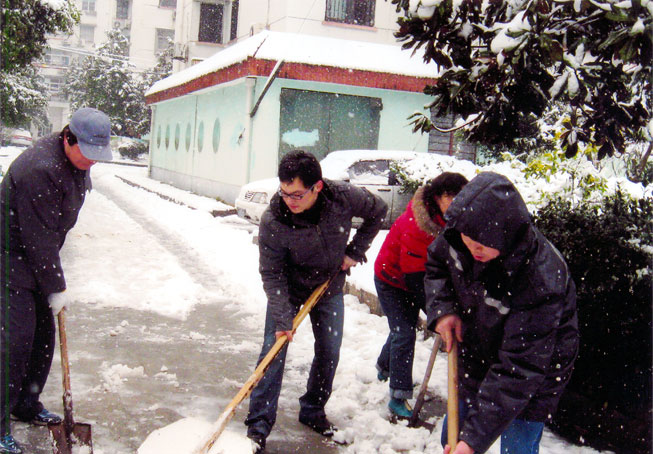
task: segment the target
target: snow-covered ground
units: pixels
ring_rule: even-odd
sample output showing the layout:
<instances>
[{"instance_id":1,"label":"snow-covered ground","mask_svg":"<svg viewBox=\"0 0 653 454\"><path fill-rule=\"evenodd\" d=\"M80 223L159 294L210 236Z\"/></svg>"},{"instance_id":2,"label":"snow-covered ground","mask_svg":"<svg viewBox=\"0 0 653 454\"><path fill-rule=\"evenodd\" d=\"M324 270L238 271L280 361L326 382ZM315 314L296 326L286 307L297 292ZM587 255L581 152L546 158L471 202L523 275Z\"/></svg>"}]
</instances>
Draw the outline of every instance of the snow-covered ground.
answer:
<instances>
[{"instance_id":1,"label":"snow-covered ground","mask_svg":"<svg viewBox=\"0 0 653 454\"><path fill-rule=\"evenodd\" d=\"M253 229L234 216L213 217L209 211L229 208L221 203L183 191L147 178L147 168L98 163L92 171L95 190L89 194L76 227L69 234L62 254L69 292L76 302L69 310L73 313L85 304L106 308L127 307L137 311L154 312L182 320L197 306L219 299L235 310L255 328L251 342L239 345L241 355L251 363L258 356L262 337L266 301L258 272L258 248L252 243ZM387 383L377 382L374 364L388 332L386 319L370 314L368 308L352 296L347 295L344 340L333 394L327 406L327 414L341 430L339 437L350 444L337 449L344 454L442 453L440 442L441 417L429 418L437 426L435 431L408 428L405 424L390 424L386 408L388 397ZM308 365L312 359L313 337L308 323L303 323L290 347L284 380L284 389L304 387ZM539 451L543 454L595 454L595 450L570 444L546 430ZM382 230L368 254L368 263L355 269L350 278L357 286L373 292L372 278L374 258L387 232ZM98 385L116 383L114 391L120 392L120 380L143 373L138 364L122 367L108 365L98 376ZM429 394L446 397L446 357L439 355L429 385ZM414 381L421 383L433 340L418 337L414 366ZM188 424L202 432L211 425L199 411L194 412L192 400L181 410L186 424L179 424L180 435L189 432ZM220 296L204 284L198 268L220 276ZM161 245L166 238L173 238L189 258L184 261ZM126 204L137 206L146 220L147 228L124 213ZM0 164L4 170L19 150L10 147L0 149ZM139 454L168 452L169 441L151 444ZM233 420L229 426L230 432L243 435L245 430L241 420ZM282 391L282 400L296 401L299 396ZM239 438L227 453L239 454ZM499 446L496 442L489 452L499 454ZM174 201L166 200L151 192L163 193ZM96 450L96 454L115 454L108 450ZM142 187L125 184L125 179ZM209 399L214 396L195 396L201 399ZM512 179L518 176L506 173Z\"/></svg>"}]
</instances>

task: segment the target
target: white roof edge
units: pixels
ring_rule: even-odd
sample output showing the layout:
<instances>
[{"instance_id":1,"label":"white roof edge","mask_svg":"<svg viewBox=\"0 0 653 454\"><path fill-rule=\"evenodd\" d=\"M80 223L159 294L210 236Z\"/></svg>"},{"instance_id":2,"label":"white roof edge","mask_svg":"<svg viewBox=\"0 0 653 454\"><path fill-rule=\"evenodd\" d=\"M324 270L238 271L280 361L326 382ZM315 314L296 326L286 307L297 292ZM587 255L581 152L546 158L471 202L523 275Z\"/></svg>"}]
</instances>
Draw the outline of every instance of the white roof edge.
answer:
<instances>
[{"instance_id":1,"label":"white roof edge","mask_svg":"<svg viewBox=\"0 0 653 454\"><path fill-rule=\"evenodd\" d=\"M281 59L290 62L394 74L403 76L422 77L438 77L438 66L433 63L425 64L420 55L412 56L411 50L402 50L401 46L339 39L312 35L305 35L283 32L264 31L230 46L199 63L155 83L145 92L146 96L188 83L203 76L244 61L251 57L267 60L279 61Z\"/></svg>"}]
</instances>

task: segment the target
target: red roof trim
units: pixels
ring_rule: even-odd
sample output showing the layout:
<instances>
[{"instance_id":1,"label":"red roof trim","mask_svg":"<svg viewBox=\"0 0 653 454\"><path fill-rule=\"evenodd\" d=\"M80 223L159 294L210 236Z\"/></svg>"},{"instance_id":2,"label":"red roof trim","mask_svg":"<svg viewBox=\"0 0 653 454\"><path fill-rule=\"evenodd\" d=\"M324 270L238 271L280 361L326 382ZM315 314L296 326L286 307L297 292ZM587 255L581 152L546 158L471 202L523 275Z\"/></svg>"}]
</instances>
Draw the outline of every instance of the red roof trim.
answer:
<instances>
[{"instance_id":1,"label":"red roof trim","mask_svg":"<svg viewBox=\"0 0 653 454\"><path fill-rule=\"evenodd\" d=\"M434 85L437 78L418 77L362 70L298 63L285 62L278 75L279 78L341 84L345 85L423 93L425 85ZM275 61L250 58L245 61L202 76L178 86L154 93L145 98L148 105L182 96L200 90L248 76L269 76L276 65Z\"/></svg>"}]
</instances>

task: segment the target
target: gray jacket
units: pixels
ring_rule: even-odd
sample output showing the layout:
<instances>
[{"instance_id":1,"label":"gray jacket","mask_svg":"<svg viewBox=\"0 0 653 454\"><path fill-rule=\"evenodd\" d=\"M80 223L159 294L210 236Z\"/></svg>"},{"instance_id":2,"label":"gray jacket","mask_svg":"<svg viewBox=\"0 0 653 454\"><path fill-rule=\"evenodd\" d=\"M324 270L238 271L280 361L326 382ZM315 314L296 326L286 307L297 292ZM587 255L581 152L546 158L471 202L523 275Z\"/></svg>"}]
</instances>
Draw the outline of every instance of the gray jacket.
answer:
<instances>
[{"instance_id":1,"label":"gray jacket","mask_svg":"<svg viewBox=\"0 0 653 454\"><path fill-rule=\"evenodd\" d=\"M57 133L39 140L15 159L9 168L0 185L0 206L3 288L7 285L41 291L45 295L65 290L66 285L59 254L69 230L75 225L87 191L91 188L89 172L75 168L66 156Z\"/></svg>"},{"instance_id":2,"label":"gray jacket","mask_svg":"<svg viewBox=\"0 0 653 454\"><path fill-rule=\"evenodd\" d=\"M562 392L571 375L579 344L575 288L564 259L532 223L527 207L511 182L501 175L485 171L469 182L456 197L446 213L447 224L444 233L433 242L428 250L425 285L428 326L434 329L438 319L447 314L457 314L463 321L463 339L459 351L459 377L461 398L470 404L471 408L461 428L460 437L479 453L485 452L515 418L543 422L553 415ZM460 233L501 252L499 257L485 264L474 260L462 241Z\"/></svg>"},{"instance_id":3,"label":"gray jacket","mask_svg":"<svg viewBox=\"0 0 653 454\"><path fill-rule=\"evenodd\" d=\"M321 209L317 224L306 221L302 216L293 214L277 194L273 196L270 205L263 215L259 228L260 271L264 288L278 331L286 331L292 329L292 321L298 307L309 297L313 290L339 271L345 255L359 262L365 262L365 253L381 227L388 206L378 197L366 190L344 182L324 180L324 187L319 195ZM328 293L341 292L346 277L340 273L330 286ZM353 216L363 218L364 222L349 243L349 239Z\"/></svg>"}]
</instances>

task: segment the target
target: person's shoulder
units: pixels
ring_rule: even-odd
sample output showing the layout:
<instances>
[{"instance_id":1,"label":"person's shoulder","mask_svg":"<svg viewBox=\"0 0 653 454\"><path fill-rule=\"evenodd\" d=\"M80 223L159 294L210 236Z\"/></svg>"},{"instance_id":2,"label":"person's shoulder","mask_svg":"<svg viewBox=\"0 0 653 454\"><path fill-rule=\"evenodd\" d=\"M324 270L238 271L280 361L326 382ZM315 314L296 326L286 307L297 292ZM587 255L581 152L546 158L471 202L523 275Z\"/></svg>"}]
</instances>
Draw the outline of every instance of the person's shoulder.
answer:
<instances>
[{"instance_id":1,"label":"person's shoulder","mask_svg":"<svg viewBox=\"0 0 653 454\"><path fill-rule=\"evenodd\" d=\"M345 181L339 180L333 180L323 179L325 186L323 190L327 199L338 200L357 200L368 195L371 196L371 193L365 189L357 186Z\"/></svg>"},{"instance_id":2,"label":"person's shoulder","mask_svg":"<svg viewBox=\"0 0 653 454\"><path fill-rule=\"evenodd\" d=\"M350 191L354 186L347 182L340 180L331 180L326 178L322 180L324 184L324 189L328 194L330 192L335 194Z\"/></svg>"},{"instance_id":3,"label":"person's shoulder","mask_svg":"<svg viewBox=\"0 0 653 454\"><path fill-rule=\"evenodd\" d=\"M282 217L282 215L275 204L271 203L265 210L262 215L259 225L259 231L278 231L283 229L287 224Z\"/></svg>"},{"instance_id":4,"label":"person's shoulder","mask_svg":"<svg viewBox=\"0 0 653 454\"><path fill-rule=\"evenodd\" d=\"M17 157L13 161L10 166L9 171L16 179L22 176L29 176L31 179L40 174L49 172L57 164L57 160L51 151L52 150L50 138L46 137L39 140L30 147L26 149Z\"/></svg>"},{"instance_id":5,"label":"person's shoulder","mask_svg":"<svg viewBox=\"0 0 653 454\"><path fill-rule=\"evenodd\" d=\"M524 274L529 283L530 287L544 294L564 294L567 288L569 275L568 267L565 260L559 251L544 236L540 234L537 241L538 245L535 257L530 261Z\"/></svg>"}]
</instances>

